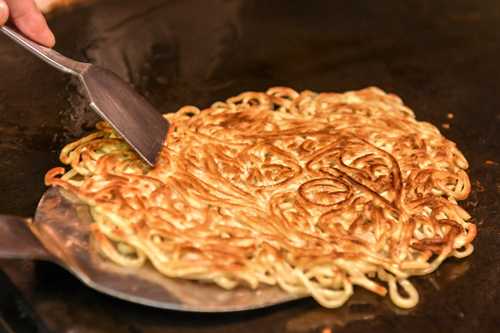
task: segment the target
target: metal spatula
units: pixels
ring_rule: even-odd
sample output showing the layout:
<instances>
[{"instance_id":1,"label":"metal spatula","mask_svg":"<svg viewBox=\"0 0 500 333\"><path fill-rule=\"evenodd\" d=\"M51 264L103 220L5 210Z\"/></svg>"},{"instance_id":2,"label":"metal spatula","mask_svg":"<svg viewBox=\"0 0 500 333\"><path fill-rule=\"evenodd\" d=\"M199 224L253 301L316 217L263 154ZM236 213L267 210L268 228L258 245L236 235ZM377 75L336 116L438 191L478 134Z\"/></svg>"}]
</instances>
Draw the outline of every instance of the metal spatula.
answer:
<instances>
[{"instance_id":1,"label":"metal spatula","mask_svg":"<svg viewBox=\"0 0 500 333\"><path fill-rule=\"evenodd\" d=\"M6 35L49 64L66 73L76 75L82 83L87 93L88 99L93 109L117 131L143 160L151 166L155 165L170 126L169 122L143 98L115 74L111 71L88 63L77 62L66 57L51 49L40 45L32 41L18 30L12 23L7 22L0 30Z\"/></svg>"},{"instance_id":2,"label":"metal spatula","mask_svg":"<svg viewBox=\"0 0 500 333\"><path fill-rule=\"evenodd\" d=\"M229 312L261 308L290 301L298 298L285 293L279 286L260 286L255 290L243 286L232 290L226 290L214 284L204 284L186 280L169 278L162 275L149 263L138 269L118 266L101 255L91 236L90 225L92 221L89 208L86 204L78 203L74 195L58 188L50 188L40 202L32 222L21 217L0 215L0 259L35 259L52 261L67 269L90 287L103 293L132 302L160 308L198 312ZM379 297L375 293L372 297Z\"/></svg>"}]
</instances>

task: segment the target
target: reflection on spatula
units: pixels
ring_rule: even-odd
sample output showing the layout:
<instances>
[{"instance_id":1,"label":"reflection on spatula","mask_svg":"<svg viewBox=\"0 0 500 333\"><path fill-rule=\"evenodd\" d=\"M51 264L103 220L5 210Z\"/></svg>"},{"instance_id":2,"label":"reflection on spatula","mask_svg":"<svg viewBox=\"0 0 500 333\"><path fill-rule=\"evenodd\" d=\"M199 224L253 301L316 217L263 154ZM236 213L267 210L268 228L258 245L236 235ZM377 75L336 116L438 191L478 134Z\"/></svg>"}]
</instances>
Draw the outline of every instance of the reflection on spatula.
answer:
<instances>
[{"instance_id":1,"label":"reflection on spatula","mask_svg":"<svg viewBox=\"0 0 500 333\"><path fill-rule=\"evenodd\" d=\"M82 83L87 93L88 99L93 109L117 131L143 160L151 166L155 165L170 126L169 122L143 98L115 74L109 70L87 63L77 62L61 55L52 49L40 45L32 41L21 33L12 23L8 22L0 28L3 33L49 64L66 73L76 75Z\"/></svg>"}]
</instances>

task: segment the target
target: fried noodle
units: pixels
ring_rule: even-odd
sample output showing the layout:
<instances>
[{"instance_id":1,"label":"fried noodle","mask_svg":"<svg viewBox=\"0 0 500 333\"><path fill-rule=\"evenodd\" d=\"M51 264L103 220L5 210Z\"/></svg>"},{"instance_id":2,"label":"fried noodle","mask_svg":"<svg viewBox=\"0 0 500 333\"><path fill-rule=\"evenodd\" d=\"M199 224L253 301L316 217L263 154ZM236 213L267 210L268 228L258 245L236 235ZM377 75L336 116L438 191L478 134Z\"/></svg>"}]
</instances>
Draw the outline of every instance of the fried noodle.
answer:
<instances>
[{"instance_id":1,"label":"fried noodle","mask_svg":"<svg viewBox=\"0 0 500 333\"><path fill-rule=\"evenodd\" d=\"M326 308L339 307L351 296L356 285L383 296L387 293L397 306L408 308L417 305L419 294L407 278L432 272L449 256L463 257L472 253L476 227L469 221L470 215L456 203L468 197L471 187L466 171L468 163L455 144L445 139L432 124L416 121L414 114L397 96L372 88L340 94L305 91L300 94L290 88L276 87L265 92L246 92L201 111L193 106L182 107L177 113L164 115L172 124L156 167L150 168L139 159L119 135L106 123L99 123L98 132L70 144L61 151L61 161L72 166L68 172L59 166L46 174L46 184L62 187L74 193L89 205L95 222L91 227L104 255L119 265L138 268L149 260L158 271L168 277L213 282L228 290L242 284L255 289L259 284L278 285L290 294L301 296L310 295Z\"/></svg>"}]
</instances>

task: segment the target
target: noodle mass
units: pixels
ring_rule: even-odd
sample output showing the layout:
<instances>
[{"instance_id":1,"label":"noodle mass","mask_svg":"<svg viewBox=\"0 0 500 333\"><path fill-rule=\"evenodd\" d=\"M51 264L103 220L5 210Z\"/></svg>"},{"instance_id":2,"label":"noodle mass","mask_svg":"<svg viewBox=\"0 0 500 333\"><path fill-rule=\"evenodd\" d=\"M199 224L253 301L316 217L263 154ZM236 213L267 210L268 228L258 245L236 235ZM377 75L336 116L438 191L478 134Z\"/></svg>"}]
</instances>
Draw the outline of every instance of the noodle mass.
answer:
<instances>
[{"instance_id":1,"label":"noodle mass","mask_svg":"<svg viewBox=\"0 0 500 333\"><path fill-rule=\"evenodd\" d=\"M72 168L67 172L60 166L46 174L46 184L65 188L90 205L93 220L92 230L104 255L119 265L139 268L148 259L158 271L169 277L213 282L228 290L242 284L255 289L260 284L277 285L295 296L311 295L324 307L340 307L352 294L356 285L382 295L388 294L396 305L409 309L418 303L418 293L407 278L432 272L449 256L463 257L471 253L476 227L468 221L471 216L456 203L468 197L471 186L466 172L467 161L453 143L446 140L432 124L416 121L414 114L397 96L372 88L340 94L305 91L300 94L290 88L276 87L265 92L246 92L201 111L195 107L188 106L165 116L172 124L156 167L150 168L138 158L120 136L105 123L98 124L99 131L66 146L61 153L61 161Z\"/></svg>"}]
</instances>

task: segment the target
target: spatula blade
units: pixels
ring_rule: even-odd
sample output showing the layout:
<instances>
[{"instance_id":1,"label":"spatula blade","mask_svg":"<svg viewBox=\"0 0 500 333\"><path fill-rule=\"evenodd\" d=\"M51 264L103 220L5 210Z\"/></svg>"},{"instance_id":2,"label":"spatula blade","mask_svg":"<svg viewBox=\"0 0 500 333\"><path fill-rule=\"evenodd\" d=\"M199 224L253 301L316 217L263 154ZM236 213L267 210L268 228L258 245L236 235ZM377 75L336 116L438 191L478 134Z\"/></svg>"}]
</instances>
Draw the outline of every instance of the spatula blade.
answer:
<instances>
[{"instance_id":1,"label":"spatula blade","mask_svg":"<svg viewBox=\"0 0 500 333\"><path fill-rule=\"evenodd\" d=\"M90 104L94 110L106 120L125 140L139 156L151 166L155 165L170 127L169 122L150 104L117 75L109 70L98 66L90 65L88 68L78 74L78 75L86 90Z\"/></svg>"},{"instance_id":2,"label":"spatula blade","mask_svg":"<svg viewBox=\"0 0 500 333\"><path fill-rule=\"evenodd\" d=\"M144 99L114 73L106 69L86 63L77 62L62 55L52 49L43 46L31 40L21 32L10 21L0 27L1 32L49 64L62 71L78 76L86 89L90 104L125 140L139 156L143 160L151 166L155 165L170 127L170 123Z\"/></svg>"}]
</instances>

